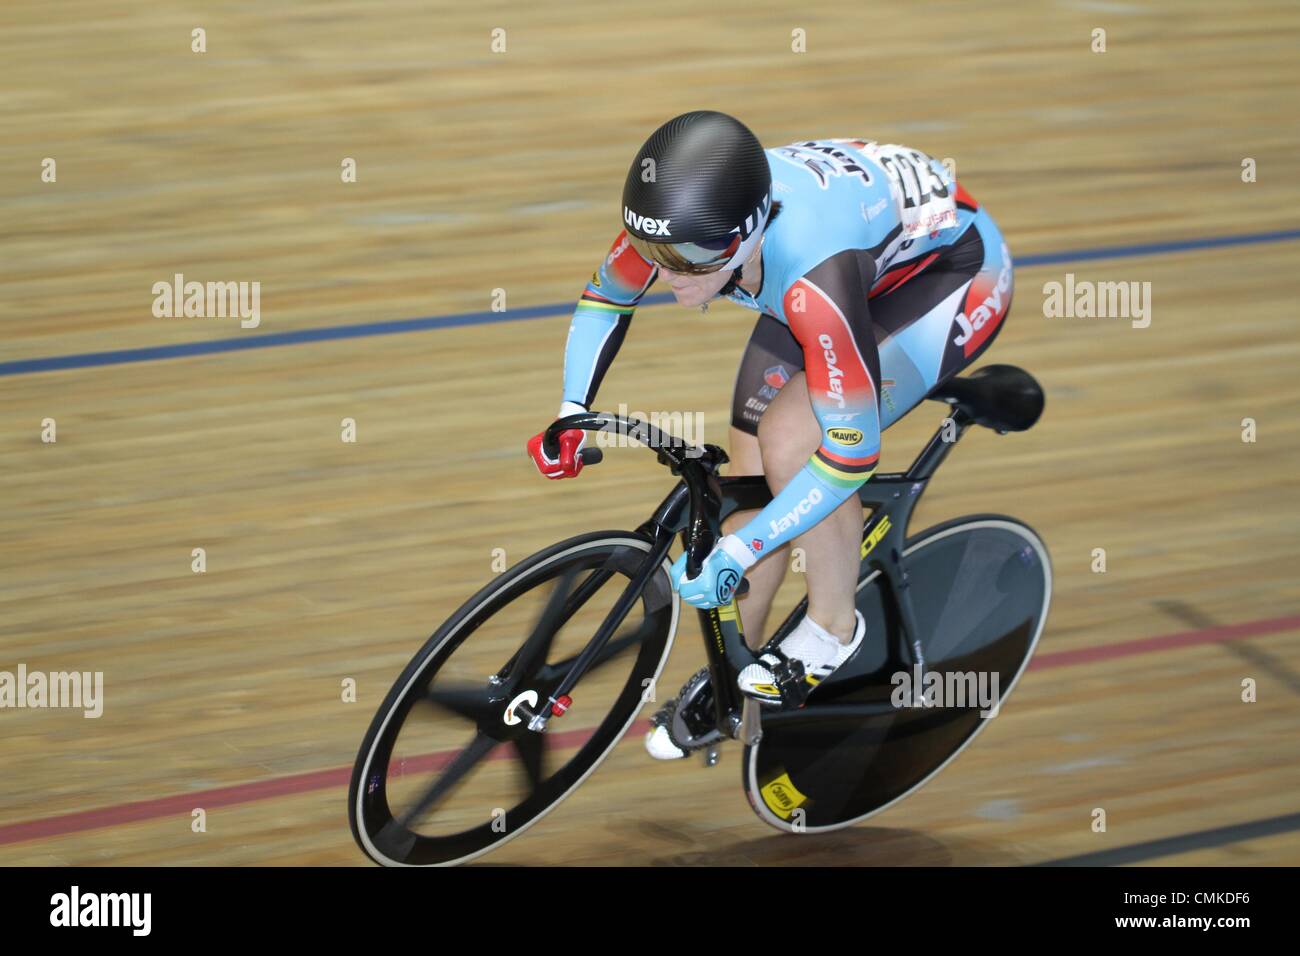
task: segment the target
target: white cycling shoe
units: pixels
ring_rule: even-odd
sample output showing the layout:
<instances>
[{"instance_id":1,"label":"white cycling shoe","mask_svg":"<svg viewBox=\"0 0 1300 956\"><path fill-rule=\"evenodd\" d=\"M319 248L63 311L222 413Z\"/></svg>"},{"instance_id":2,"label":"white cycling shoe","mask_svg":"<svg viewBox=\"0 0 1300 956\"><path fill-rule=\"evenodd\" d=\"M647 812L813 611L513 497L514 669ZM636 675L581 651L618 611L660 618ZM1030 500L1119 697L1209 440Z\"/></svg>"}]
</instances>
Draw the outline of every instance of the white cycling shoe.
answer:
<instances>
[{"instance_id":1,"label":"white cycling shoe","mask_svg":"<svg viewBox=\"0 0 1300 956\"><path fill-rule=\"evenodd\" d=\"M674 743L666 727L661 725L653 728L645 737L645 748L650 756L658 760L674 760L686 757L687 753Z\"/></svg>"},{"instance_id":2,"label":"white cycling shoe","mask_svg":"<svg viewBox=\"0 0 1300 956\"><path fill-rule=\"evenodd\" d=\"M855 610L856 624L853 640L845 645L806 615L796 627L779 645L780 652L789 661L800 660L805 672L805 681L813 688L826 679L851 658L861 645L865 634L865 622L860 612ZM763 703L781 704L784 700L772 670L784 663L775 655L770 653L760 656L759 662L745 667L738 676L739 689L747 696Z\"/></svg>"},{"instance_id":3,"label":"white cycling shoe","mask_svg":"<svg viewBox=\"0 0 1300 956\"><path fill-rule=\"evenodd\" d=\"M685 683L675 698L667 702L651 719L651 730L645 735L645 747L650 756L659 760L673 760L685 758L689 753L721 745L725 737L716 730L709 668L701 669Z\"/></svg>"}]
</instances>

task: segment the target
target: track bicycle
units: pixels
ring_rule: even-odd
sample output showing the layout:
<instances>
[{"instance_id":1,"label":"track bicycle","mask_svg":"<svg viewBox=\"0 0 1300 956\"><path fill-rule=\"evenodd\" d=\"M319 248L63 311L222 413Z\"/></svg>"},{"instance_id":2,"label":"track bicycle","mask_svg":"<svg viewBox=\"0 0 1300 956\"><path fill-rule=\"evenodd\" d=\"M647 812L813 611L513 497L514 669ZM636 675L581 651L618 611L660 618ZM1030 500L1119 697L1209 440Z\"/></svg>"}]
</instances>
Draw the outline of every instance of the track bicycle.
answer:
<instances>
[{"instance_id":1,"label":"track bicycle","mask_svg":"<svg viewBox=\"0 0 1300 956\"><path fill-rule=\"evenodd\" d=\"M520 835L563 801L614 750L654 694L678 627L681 602L670 584L670 547L680 535L692 577L721 534L721 521L734 511L759 510L773 498L763 476L719 476L727 454L716 445L694 446L638 420L593 411L558 420L547 429L544 446L554 455L563 429L620 430L651 450L681 480L634 531L599 531L572 537L521 560L469 599L428 639L394 683L363 738L349 787L349 818L354 838L368 858L385 865L454 865L472 860ZM791 833L824 832L856 824L917 790L974 740L988 715L975 706L927 706L920 689L956 675L985 675L999 690L999 707L1023 673L1047 619L1052 570L1046 546L1032 528L1013 518L988 513L958 517L909 536L910 516L940 464L972 424L1004 434L1031 428L1043 411L1043 392L1032 376L1013 365L990 365L938 385L927 397L950 405L950 412L905 473L875 474L857 493L865 508L856 604L867 623L867 636L854 656L794 706L768 708L743 697L735 681L740 670L791 632L807 610L805 596L757 652L747 647L736 603L699 612L708 663L660 713L677 744L715 764L722 741L742 741L742 784L755 814L773 827ZM904 674L913 679L909 697L897 694ZM588 447L583 461L595 465L603 453Z\"/></svg>"}]
</instances>

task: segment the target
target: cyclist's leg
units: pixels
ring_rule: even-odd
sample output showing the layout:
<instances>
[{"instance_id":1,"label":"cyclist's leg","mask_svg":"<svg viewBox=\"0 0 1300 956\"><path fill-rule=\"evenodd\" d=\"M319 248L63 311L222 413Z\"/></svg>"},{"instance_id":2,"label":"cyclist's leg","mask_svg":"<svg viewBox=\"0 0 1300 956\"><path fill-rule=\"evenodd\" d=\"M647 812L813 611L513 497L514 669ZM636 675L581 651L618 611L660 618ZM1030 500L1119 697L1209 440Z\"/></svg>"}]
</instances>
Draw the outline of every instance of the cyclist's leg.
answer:
<instances>
[{"instance_id":1,"label":"cyclist's leg","mask_svg":"<svg viewBox=\"0 0 1300 956\"><path fill-rule=\"evenodd\" d=\"M783 546L752 567L746 575L749 585L749 591L737 600L747 643L756 650L766 639L766 625L772 602L785 576L790 548L788 544ZM731 430L730 459L730 474L738 475L764 474L758 438L733 426ZM757 511L737 511L723 521L723 532L733 532L752 519Z\"/></svg>"},{"instance_id":2,"label":"cyclist's leg","mask_svg":"<svg viewBox=\"0 0 1300 956\"><path fill-rule=\"evenodd\" d=\"M863 507L855 494L824 519L791 543L805 552L808 601L807 616L847 645L852 642L856 629L855 596L859 565L858 552L862 538ZM821 428L811 406L804 372L794 376L764 413L758 429L765 473L774 494L784 488L806 464L821 442ZM766 558L751 569L750 576L766 562Z\"/></svg>"},{"instance_id":3,"label":"cyclist's leg","mask_svg":"<svg viewBox=\"0 0 1300 956\"><path fill-rule=\"evenodd\" d=\"M873 326L886 334L878 342L881 365L881 429L893 424L938 384L972 363L987 347L1001 327L1010 304L1012 290L1010 257L995 224L982 210L961 237L934 264L871 301ZM792 543L805 551L807 562L808 616L846 644L852 640L855 623L854 606L863 516L860 501L853 495L832 514ZM775 495L797 474L820 443L821 435L802 373L794 377L764 411L758 430L765 474Z\"/></svg>"},{"instance_id":4,"label":"cyclist's leg","mask_svg":"<svg viewBox=\"0 0 1300 956\"><path fill-rule=\"evenodd\" d=\"M766 473L756 431L769 405L803 364L802 350L787 327L770 316L759 316L739 365L734 389L729 451L731 475L753 475ZM755 649L766 641L766 624L773 599L785 575L790 547L785 545L752 567L747 575L749 592L737 600L747 641ZM753 518L756 511L742 511L729 516L723 524L724 532L733 532Z\"/></svg>"}]
</instances>

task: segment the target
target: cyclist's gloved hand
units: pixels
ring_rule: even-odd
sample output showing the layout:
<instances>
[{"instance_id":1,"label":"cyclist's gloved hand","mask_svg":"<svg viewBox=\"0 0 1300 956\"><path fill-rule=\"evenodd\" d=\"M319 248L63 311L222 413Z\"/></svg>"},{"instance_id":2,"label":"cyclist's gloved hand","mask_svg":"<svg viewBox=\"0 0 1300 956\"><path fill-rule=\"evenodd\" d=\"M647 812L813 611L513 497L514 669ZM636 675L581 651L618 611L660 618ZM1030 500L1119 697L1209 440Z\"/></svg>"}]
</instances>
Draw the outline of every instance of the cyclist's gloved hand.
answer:
<instances>
[{"instance_id":1,"label":"cyclist's gloved hand","mask_svg":"<svg viewBox=\"0 0 1300 956\"><path fill-rule=\"evenodd\" d=\"M543 448L544 431L532 437L527 444L527 451L541 474L550 479L558 479L576 477L584 466L580 453L585 444L586 431L573 429L560 432L558 439L560 449L558 459L553 459L548 456ZM584 407L576 403L562 402L557 419L588 411Z\"/></svg>"},{"instance_id":2,"label":"cyclist's gloved hand","mask_svg":"<svg viewBox=\"0 0 1300 956\"><path fill-rule=\"evenodd\" d=\"M757 559L740 538L732 533L723 537L704 560L698 576L685 579L687 555L683 553L671 567L671 578L673 586L687 603L705 610L726 605L730 602L745 572Z\"/></svg>"}]
</instances>

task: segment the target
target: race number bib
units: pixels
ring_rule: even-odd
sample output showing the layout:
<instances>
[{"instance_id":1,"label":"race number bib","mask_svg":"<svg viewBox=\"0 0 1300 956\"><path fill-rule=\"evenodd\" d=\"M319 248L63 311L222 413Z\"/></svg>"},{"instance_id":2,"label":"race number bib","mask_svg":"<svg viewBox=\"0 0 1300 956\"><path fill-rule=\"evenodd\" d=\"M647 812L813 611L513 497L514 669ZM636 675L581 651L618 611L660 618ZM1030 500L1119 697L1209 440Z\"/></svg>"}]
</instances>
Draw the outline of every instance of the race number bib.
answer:
<instances>
[{"instance_id":1,"label":"race number bib","mask_svg":"<svg viewBox=\"0 0 1300 956\"><path fill-rule=\"evenodd\" d=\"M914 239L957 225L957 212L952 180L941 166L924 153L901 145L838 139L838 142L852 143L855 149L881 166L889 176L894 200L900 212L903 239Z\"/></svg>"}]
</instances>

